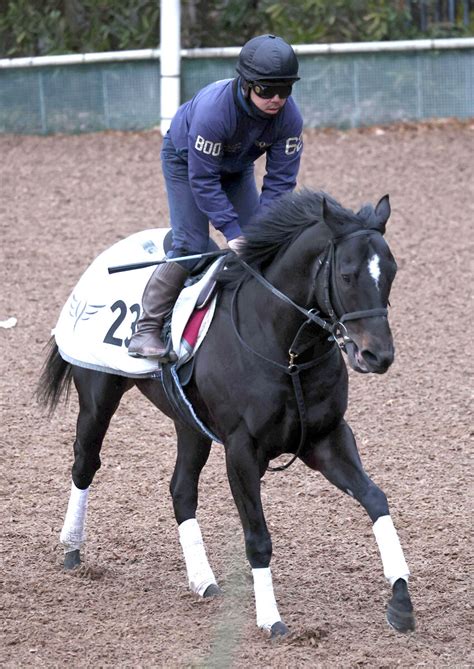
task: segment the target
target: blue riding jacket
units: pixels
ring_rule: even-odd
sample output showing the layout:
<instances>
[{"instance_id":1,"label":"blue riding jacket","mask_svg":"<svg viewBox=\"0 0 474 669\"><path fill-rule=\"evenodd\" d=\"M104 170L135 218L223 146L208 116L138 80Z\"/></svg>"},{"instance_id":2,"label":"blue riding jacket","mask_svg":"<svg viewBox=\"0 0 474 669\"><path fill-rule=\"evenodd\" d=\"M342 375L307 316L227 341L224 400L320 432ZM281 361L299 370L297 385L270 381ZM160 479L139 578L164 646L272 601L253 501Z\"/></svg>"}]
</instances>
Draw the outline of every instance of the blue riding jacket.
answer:
<instances>
[{"instance_id":1,"label":"blue riding jacket","mask_svg":"<svg viewBox=\"0 0 474 669\"><path fill-rule=\"evenodd\" d=\"M263 115L243 96L239 78L214 82L200 90L194 97L179 108L172 121L168 135L178 155L188 162L189 183L197 206L206 215L216 229L220 229L228 240L241 234L237 214L222 188L221 178L231 174L242 172L266 152L266 169L260 197L260 207L265 206L276 197L295 188L303 144L302 139L303 118L291 95L276 116Z\"/></svg>"}]
</instances>

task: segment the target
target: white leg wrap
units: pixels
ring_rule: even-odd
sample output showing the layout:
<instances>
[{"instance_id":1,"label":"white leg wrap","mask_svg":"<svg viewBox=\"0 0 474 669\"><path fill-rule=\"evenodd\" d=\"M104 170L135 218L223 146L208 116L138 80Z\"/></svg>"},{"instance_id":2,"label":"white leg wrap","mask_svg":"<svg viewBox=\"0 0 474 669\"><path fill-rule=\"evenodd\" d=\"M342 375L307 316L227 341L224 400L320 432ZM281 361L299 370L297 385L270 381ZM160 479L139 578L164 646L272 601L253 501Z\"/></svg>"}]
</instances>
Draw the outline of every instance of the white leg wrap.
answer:
<instances>
[{"instance_id":1,"label":"white leg wrap","mask_svg":"<svg viewBox=\"0 0 474 669\"><path fill-rule=\"evenodd\" d=\"M82 490L78 489L73 482L66 514L62 530L60 536L60 541L65 547L65 552L68 552L79 549L85 540L85 525L89 488Z\"/></svg>"},{"instance_id":2,"label":"white leg wrap","mask_svg":"<svg viewBox=\"0 0 474 669\"><path fill-rule=\"evenodd\" d=\"M377 542L381 557L385 576L392 586L400 577L407 581L410 573L406 562L404 556L397 533L390 515L385 515L377 519L373 526L373 531Z\"/></svg>"},{"instance_id":3,"label":"white leg wrap","mask_svg":"<svg viewBox=\"0 0 474 669\"><path fill-rule=\"evenodd\" d=\"M180 524L178 528L180 541L184 554L190 590L202 597L209 585L216 584L215 577L209 564L207 558L200 528L196 519L190 519Z\"/></svg>"},{"instance_id":4,"label":"white leg wrap","mask_svg":"<svg viewBox=\"0 0 474 669\"><path fill-rule=\"evenodd\" d=\"M257 626L260 628L270 630L274 623L281 621L274 594L271 572L270 568L258 568L252 570L254 582L254 588L256 607Z\"/></svg>"}]
</instances>

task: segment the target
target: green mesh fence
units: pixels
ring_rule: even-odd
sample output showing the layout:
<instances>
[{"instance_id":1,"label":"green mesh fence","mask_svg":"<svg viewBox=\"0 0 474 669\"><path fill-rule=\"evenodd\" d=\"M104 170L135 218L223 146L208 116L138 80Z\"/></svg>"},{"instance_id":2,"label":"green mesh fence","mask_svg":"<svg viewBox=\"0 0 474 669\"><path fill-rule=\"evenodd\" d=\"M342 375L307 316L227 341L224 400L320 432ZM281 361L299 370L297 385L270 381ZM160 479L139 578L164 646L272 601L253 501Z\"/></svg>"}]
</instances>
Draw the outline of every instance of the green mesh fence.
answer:
<instances>
[{"instance_id":1,"label":"green mesh fence","mask_svg":"<svg viewBox=\"0 0 474 669\"><path fill-rule=\"evenodd\" d=\"M159 60L148 61L51 66L0 70L0 132L35 134L90 132L109 129L130 130L149 128L160 122L160 79Z\"/></svg>"},{"instance_id":2,"label":"green mesh fence","mask_svg":"<svg viewBox=\"0 0 474 669\"><path fill-rule=\"evenodd\" d=\"M294 88L294 95L302 111L306 127L354 127L439 117L474 118L474 49L311 55L299 56L301 80ZM160 69L158 59L125 62L0 69L0 132L36 134L89 132L108 129L135 130L157 126L160 121ZM208 82L235 76L234 59L182 59L182 101L186 100Z\"/></svg>"}]
</instances>

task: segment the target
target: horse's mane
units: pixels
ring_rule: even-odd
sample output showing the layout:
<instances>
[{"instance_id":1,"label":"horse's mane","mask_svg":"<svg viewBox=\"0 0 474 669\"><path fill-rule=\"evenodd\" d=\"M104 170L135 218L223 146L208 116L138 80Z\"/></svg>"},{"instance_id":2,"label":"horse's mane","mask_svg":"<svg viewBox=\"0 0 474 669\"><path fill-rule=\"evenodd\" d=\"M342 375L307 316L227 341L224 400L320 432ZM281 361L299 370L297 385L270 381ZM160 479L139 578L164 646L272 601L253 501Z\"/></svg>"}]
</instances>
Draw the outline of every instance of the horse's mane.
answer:
<instances>
[{"instance_id":1,"label":"horse's mane","mask_svg":"<svg viewBox=\"0 0 474 669\"><path fill-rule=\"evenodd\" d=\"M245 244L239 256L248 264L262 270L274 260L277 255L285 251L304 230L322 222L322 204L324 199L329 204L334 215L340 219L343 224L356 223L363 225L362 217L343 207L331 196L322 191L317 192L305 188L298 192L286 193L276 200L255 216L245 230ZM232 286L244 276L246 271L236 258L230 257L226 262L226 269L220 272L218 279L219 283L225 286Z\"/></svg>"}]
</instances>

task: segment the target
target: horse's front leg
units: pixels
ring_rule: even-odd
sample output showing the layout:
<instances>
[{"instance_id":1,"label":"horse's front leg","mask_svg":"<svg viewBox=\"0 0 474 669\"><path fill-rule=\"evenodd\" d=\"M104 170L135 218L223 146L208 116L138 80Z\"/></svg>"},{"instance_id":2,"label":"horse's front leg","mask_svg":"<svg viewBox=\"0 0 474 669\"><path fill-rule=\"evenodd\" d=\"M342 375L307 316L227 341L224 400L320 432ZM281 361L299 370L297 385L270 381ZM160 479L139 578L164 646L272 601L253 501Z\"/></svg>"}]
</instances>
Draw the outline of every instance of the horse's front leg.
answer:
<instances>
[{"instance_id":1,"label":"horse's front leg","mask_svg":"<svg viewBox=\"0 0 474 669\"><path fill-rule=\"evenodd\" d=\"M385 576L392 587L392 596L387 607L387 619L390 625L402 633L415 629L415 621L412 605L408 591L408 583L409 571L397 533L390 515L387 499L382 490L374 484L363 469L353 434L346 422L342 421L334 431L307 449L301 459L311 468L319 471L332 483L344 492L352 496L365 508L373 523L373 530L380 553Z\"/></svg>"},{"instance_id":2,"label":"horse's front leg","mask_svg":"<svg viewBox=\"0 0 474 669\"><path fill-rule=\"evenodd\" d=\"M256 609L257 626L270 632L272 638L288 634L288 628L281 620L277 606L273 588L270 564L272 553L272 544L270 534L267 528L261 501L260 482L262 471L257 458L256 449L247 435L239 439L235 435L226 445L226 461L228 478L232 492L241 520L244 533L247 558L252 568Z\"/></svg>"},{"instance_id":3,"label":"horse's front leg","mask_svg":"<svg viewBox=\"0 0 474 669\"><path fill-rule=\"evenodd\" d=\"M200 474L209 457L211 445L211 439L197 434L195 430L176 422L175 426L177 435L177 459L170 486L176 520L178 524L179 537L185 560L189 586L192 591L202 597L210 597L220 594L220 590L208 561L200 528L196 516L198 501L198 486Z\"/></svg>"}]
</instances>

